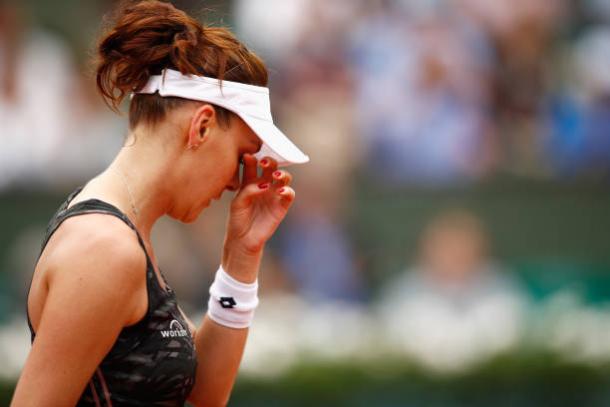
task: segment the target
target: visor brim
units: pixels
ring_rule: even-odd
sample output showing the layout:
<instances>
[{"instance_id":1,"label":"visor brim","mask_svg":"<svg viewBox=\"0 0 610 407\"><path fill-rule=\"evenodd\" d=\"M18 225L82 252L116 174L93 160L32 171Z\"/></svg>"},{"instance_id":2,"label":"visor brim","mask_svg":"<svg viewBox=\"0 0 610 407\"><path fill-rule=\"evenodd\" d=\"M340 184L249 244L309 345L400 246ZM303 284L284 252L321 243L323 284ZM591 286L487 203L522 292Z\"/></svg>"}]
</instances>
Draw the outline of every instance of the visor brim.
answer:
<instances>
[{"instance_id":1,"label":"visor brim","mask_svg":"<svg viewBox=\"0 0 610 407\"><path fill-rule=\"evenodd\" d=\"M265 157L270 157L277 161L279 166L286 166L296 164L303 164L309 162L309 157L300 150L277 126L270 122L246 116L242 117L244 121L261 140L263 143L262 149L254 156L259 160Z\"/></svg>"}]
</instances>

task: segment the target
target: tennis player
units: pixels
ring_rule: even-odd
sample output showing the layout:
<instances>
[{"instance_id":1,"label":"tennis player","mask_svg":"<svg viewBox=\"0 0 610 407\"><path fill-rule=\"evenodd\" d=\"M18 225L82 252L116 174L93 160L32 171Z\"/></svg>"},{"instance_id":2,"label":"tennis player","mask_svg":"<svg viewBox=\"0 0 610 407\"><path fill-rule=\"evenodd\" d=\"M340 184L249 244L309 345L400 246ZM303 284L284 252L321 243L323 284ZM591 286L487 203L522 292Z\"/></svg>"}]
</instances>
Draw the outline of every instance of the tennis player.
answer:
<instances>
[{"instance_id":1,"label":"tennis player","mask_svg":"<svg viewBox=\"0 0 610 407\"><path fill-rule=\"evenodd\" d=\"M97 86L107 102L115 109L130 94L129 120L130 130L124 147L105 171L71 193L50 221L30 287L27 304L28 320L32 336L32 346L12 400L12 406L182 406L187 400L196 406L224 406L228 402L258 299L257 277L265 243L283 220L296 194L290 186L291 174L277 167L307 162L308 158L272 123L265 65L226 29L205 27L167 2L143 1L121 8L114 26L101 40L98 47ZM234 191L219 268L210 289L209 309L198 328L181 312L174 293L159 269L151 243L151 229L163 214L187 223L196 220L200 212L226 190ZM240 163L244 165L240 180Z\"/></svg>"}]
</instances>

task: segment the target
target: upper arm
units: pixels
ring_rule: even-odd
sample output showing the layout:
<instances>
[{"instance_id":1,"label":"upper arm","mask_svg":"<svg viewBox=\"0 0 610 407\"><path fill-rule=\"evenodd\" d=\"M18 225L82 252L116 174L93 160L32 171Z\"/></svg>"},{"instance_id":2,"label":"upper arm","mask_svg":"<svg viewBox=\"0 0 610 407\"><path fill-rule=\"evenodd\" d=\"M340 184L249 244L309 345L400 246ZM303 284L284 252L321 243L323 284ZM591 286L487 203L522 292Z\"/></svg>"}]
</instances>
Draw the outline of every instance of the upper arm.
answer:
<instances>
[{"instance_id":1,"label":"upper arm","mask_svg":"<svg viewBox=\"0 0 610 407\"><path fill-rule=\"evenodd\" d=\"M102 231L84 236L77 245L66 236L65 243L56 247L53 269L48 281L48 292L36 331L36 335L16 389L13 401L13 406L32 405L75 405L96 368L113 345L122 328L133 318L134 311L137 307L134 293L140 289L145 279L144 273L145 261L141 250L134 246L132 241Z\"/></svg>"}]
</instances>

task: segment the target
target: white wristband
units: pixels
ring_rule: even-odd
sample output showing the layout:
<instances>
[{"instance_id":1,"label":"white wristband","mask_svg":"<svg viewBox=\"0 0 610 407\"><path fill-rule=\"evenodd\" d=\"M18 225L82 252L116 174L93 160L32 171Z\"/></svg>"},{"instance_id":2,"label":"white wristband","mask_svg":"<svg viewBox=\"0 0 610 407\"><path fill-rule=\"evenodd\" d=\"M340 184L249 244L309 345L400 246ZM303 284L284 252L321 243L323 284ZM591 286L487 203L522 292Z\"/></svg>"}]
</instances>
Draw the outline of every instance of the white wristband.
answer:
<instances>
[{"instance_id":1,"label":"white wristband","mask_svg":"<svg viewBox=\"0 0 610 407\"><path fill-rule=\"evenodd\" d=\"M258 281L251 283L244 283L235 279L225 272L221 265L216 273L215 279L209 290L210 296L208 304L208 316L214 321L221 325L233 328L246 328L250 326L253 319L254 313L259 301L257 296L258 288Z\"/></svg>"}]
</instances>

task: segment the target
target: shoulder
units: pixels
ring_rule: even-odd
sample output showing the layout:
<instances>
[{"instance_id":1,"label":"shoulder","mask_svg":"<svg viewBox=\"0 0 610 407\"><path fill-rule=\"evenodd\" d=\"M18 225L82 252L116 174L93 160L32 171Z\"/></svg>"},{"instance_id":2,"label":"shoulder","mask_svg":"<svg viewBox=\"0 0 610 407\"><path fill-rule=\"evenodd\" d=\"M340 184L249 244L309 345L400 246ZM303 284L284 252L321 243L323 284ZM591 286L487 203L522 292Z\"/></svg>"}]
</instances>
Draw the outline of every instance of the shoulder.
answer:
<instances>
[{"instance_id":1,"label":"shoulder","mask_svg":"<svg viewBox=\"0 0 610 407\"><path fill-rule=\"evenodd\" d=\"M104 285L126 285L132 288L143 282L143 270L146 266L146 257L138 241L136 233L122 220L112 215L95 213L76 216L66 219L56 234L51 251L47 255L49 270L49 282L66 278L85 278L95 283L104 280Z\"/></svg>"}]
</instances>

